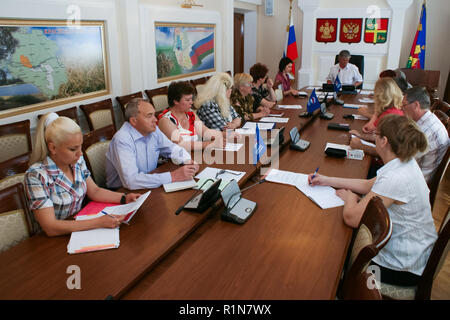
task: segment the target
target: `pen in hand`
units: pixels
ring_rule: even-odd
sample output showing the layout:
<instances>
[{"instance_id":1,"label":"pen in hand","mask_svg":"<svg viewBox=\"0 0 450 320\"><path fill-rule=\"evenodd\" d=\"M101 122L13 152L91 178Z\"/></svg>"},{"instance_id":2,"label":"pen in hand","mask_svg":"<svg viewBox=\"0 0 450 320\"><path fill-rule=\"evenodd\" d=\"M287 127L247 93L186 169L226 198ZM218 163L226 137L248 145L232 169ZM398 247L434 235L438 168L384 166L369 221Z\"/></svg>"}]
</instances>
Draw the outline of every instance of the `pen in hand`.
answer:
<instances>
[{"instance_id":1,"label":"pen in hand","mask_svg":"<svg viewBox=\"0 0 450 320\"><path fill-rule=\"evenodd\" d=\"M316 175L317 171L318 173L319 168L318 166L311 178L310 183L311 185L312 181Z\"/></svg>"},{"instance_id":2,"label":"pen in hand","mask_svg":"<svg viewBox=\"0 0 450 320\"><path fill-rule=\"evenodd\" d=\"M114 219L115 219L117 218L113 216L104 211L101 211L101 213L110 217ZM129 225L129 223L125 221L121 221L121 223L123 223L127 225Z\"/></svg>"}]
</instances>

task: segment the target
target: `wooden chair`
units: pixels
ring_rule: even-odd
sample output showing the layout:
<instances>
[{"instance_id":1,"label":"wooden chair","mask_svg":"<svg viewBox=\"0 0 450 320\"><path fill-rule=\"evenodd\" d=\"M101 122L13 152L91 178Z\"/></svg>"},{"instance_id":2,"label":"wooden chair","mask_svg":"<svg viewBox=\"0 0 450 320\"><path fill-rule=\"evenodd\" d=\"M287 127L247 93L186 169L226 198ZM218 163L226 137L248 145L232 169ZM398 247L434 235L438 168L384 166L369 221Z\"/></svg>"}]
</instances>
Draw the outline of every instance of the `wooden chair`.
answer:
<instances>
[{"instance_id":1,"label":"wooden chair","mask_svg":"<svg viewBox=\"0 0 450 320\"><path fill-rule=\"evenodd\" d=\"M422 275L417 286L411 287L404 287L381 283L381 287L380 291L384 299L417 300L430 300L433 281L439 272L446 258L449 249L450 229L450 210L448 210L438 233L438 238L435 243Z\"/></svg>"},{"instance_id":2,"label":"wooden chair","mask_svg":"<svg viewBox=\"0 0 450 320\"><path fill-rule=\"evenodd\" d=\"M0 162L2 162L15 157L32 151L32 145L30 131L30 120L26 120L18 122L2 125L0 125Z\"/></svg>"},{"instance_id":3,"label":"wooden chair","mask_svg":"<svg viewBox=\"0 0 450 320\"><path fill-rule=\"evenodd\" d=\"M441 162L436 170L433 175L431 179L428 183L428 185L430 192L430 200L431 208L433 209L436 196L439 185L445 172L448 165L450 153L450 147L448 147L446 152Z\"/></svg>"},{"instance_id":4,"label":"wooden chair","mask_svg":"<svg viewBox=\"0 0 450 320\"><path fill-rule=\"evenodd\" d=\"M401 68L400 70L404 72L407 80L412 86L424 86L429 93L432 100L438 96L437 92L439 85L440 75L440 71L438 70L411 69L409 68Z\"/></svg>"},{"instance_id":5,"label":"wooden chair","mask_svg":"<svg viewBox=\"0 0 450 320\"><path fill-rule=\"evenodd\" d=\"M390 238L392 231L392 225L387 211L379 197L373 197L369 202L361 219L360 224L353 242L349 263L339 290L338 295L339 299L380 299L381 297L375 285L372 289L367 286L367 282L372 275L367 272L368 265L371 261L386 244Z\"/></svg>"},{"instance_id":6,"label":"wooden chair","mask_svg":"<svg viewBox=\"0 0 450 320\"><path fill-rule=\"evenodd\" d=\"M111 98L96 102L90 104L80 105L80 107L86 116L90 130L94 130L105 127L112 124L116 128L117 128L115 123L114 112Z\"/></svg>"},{"instance_id":7,"label":"wooden chair","mask_svg":"<svg viewBox=\"0 0 450 320\"><path fill-rule=\"evenodd\" d=\"M83 146L82 146L84 158L89 169L93 176L93 178L97 185L101 187L106 187L106 153L109 147L109 144L115 132L114 127L111 125L92 131L84 135L83 140Z\"/></svg>"},{"instance_id":8,"label":"wooden chair","mask_svg":"<svg viewBox=\"0 0 450 320\"><path fill-rule=\"evenodd\" d=\"M431 105L430 110L433 112L439 110L445 114L450 117L450 107L449 103L439 99L438 99L434 101L435 102Z\"/></svg>"},{"instance_id":9,"label":"wooden chair","mask_svg":"<svg viewBox=\"0 0 450 320\"><path fill-rule=\"evenodd\" d=\"M0 163L0 190L1 190L18 183L24 183L24 179L25 173L29 166L29 162L31 153L27 153Z\"/></svg>"},{"instance_id":10,"label":"wooden chair","mask_svg":"<svg viewBox=\"0 0 450 320\"><path fill-rule=\"evenodd\" d=\"M78 116L77 107L73 107L71 108L70 108L62 110L55 112L60 116L64 116L72 119L73 120L78 124L80 124L79 118ZM39 114L38 116L38 120L39 119L45 114Z\"/></svg>"},{"instance_id":11,"label":"wooden chair","mask_svg":"<svg viewBox=\"0 0 450 320\"><path fill-rule=\"evenodd\" d=\"M139 91L128 95L121 96L117 96L116 99L119 103L121 107L122 113L125 114L125 107L128 102L135 98L143 98L143 96L142 92Z\"/></svg>"},{"instance_id":12,"label":"wooden chair","mask_svg":"<svg viewBox=\"0 0 450 320\"><path fill-rule=\"evenodd\" d=\"M145 90L145 92L150 102L154 107L156 112L156 114L158 114L165 110L165 109L169 107L167 93L168 95L168 87L166 86L164 87L158 88L150 90Z\"/></svg>"},{"instance_id":13,"label":"wooden chair","mask_svg":"<svg viewBox=\"0 0 450 320\"><path fill-rule=\"evenodd\" d=\"M18 183L0 191L0 252L4 251L16 245L27 238L32 234L31 230L32 230L30 217L30 213L25 196L23 184Z\"/></svg>"}]
</instances>

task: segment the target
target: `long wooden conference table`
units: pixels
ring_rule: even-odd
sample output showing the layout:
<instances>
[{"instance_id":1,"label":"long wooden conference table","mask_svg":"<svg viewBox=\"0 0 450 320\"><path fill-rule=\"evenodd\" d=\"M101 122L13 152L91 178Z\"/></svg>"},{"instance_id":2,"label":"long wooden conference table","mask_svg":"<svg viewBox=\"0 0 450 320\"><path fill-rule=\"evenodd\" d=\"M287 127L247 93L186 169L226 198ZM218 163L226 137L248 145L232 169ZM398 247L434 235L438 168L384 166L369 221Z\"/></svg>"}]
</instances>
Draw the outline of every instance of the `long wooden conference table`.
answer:
<instances>
[{"instance_id":1,"label":"long wooden conference table","mask_svg":"<svg viewBox=\"0 0 450 320\"><path fill-rule=\"evenodd\" d=\"M174 212L193 195L193 189L166 194L162 187L154 189L128 225L120 228L120 246L116 249L71 255L66 252L70 235L50 238L43 234L39 234L0 254L0 299L227 299L334 299L352 235L352 229L343 224L342 207L323 210L292 186L264 182L244 192L244 198L257 202L257 210L243 226L220 220L220 212L224 209L221 199L201 214L184 210L178 216ZM325 156L324 150L327 142L348 144L350 140L349 132L326 130L329 122L350 123L351 129L360 129L366 122L342 118L343 114L355 113L356 110L331 105L328 110L336 115L332 120L321 119L316 115L310 118L299 118L298 115L306 110L307 99L288 97L281 104L301 104L302 110L273 110L274 114L284 112L283 117L290 117L287 124L277 124L278 128L285 126L285 143L276 150L268 150L273 166L281 170L310 173L320 166L320 174L356 178L366 178L371 159L366 155L363 160L338 159ZM246 138L245 147L236 153L223 153L221 159L237 159L241 151L245 160L229 164L201 163L200 170L210 167L247 172L239 182L241 189L256 182L269 166L259 163L255 166L250 159L251 142ZM295 126L300 128L301 138L311 142L310 148L303 152L288 149L289 130ZM72 273L67 269L72 266L79 266L81 289L69 289L67 282ZM358 95L349 95L342 98L348 103L357 103ZM169 170L176 165L168 163L157 168L156 172Z\"/></svg>"}]
</instances>

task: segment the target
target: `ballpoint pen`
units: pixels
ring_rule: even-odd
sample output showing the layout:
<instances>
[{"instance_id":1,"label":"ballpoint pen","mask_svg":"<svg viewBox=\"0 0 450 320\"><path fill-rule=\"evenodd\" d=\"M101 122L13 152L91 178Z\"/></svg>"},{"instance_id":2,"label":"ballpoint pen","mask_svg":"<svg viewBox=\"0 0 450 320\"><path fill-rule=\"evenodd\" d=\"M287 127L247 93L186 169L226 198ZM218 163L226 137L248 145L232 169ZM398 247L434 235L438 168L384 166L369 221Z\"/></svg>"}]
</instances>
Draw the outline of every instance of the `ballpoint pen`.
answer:
<instances>
[{"instance_id":1,"label":"ballpoint pen","mask_svg":"<svg viewBox=\"0 0 450 320\"><path fill-rule=\"evenodd\" d=\"M111 215L104 211L101 211L101 213L110 217L114 219L118 219L117 218ZM119 221L122 223L126 223L124 224L129 225L129 223L125 221Z\"/></svg>"},{"instance_id":2,"label":"ballpoint pen","mask_svg":"<svg viewBox=\"0 0 450 320\"><path fill-rule=\"evenodd\" d=\"M318 166L314 173L312 177L311 178L311 182L313 180L316 175L317 171L318 173L319 168Z\"/></svg>"}]
</instances>

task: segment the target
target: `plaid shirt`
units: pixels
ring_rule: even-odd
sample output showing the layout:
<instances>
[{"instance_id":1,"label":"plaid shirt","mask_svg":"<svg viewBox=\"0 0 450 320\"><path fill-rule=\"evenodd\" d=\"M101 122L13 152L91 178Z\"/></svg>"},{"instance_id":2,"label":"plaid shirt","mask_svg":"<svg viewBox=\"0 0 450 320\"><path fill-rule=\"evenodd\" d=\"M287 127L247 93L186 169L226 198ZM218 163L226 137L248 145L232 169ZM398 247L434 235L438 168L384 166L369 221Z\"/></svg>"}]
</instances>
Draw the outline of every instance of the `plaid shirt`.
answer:
<instances>
[{"instance_id":1,"label":"plaid shirt","mask_svg":"<svg viewBox=\"0 0 450 320\"><path fill-rule=\"evenodd\" d=\"M230 122L239 117L239 116L232 106L230 106L230 116L226 120L222 115L219 108L218 104L213 100L204 103L197 112L198 117L202 120L206 127L217 130L221 130Z\"/></svg>"},{"instance_id":2,"label":"plaid shirt","mask_svg":"<svg viewBox=\"0 0 450 320\"><path fill-rule=\"evenodd\" d=\"M87 192L87 184L86 180L90 177L90 173L82 156L73 167L74 173L74 183L72 183L56 165L49 156L44 161L33 164L27 171L25 177L25 187L27 196L31 210L53 207L56 219L62 220L76 213L81 209L83 200Z\"/></svg>"},{"instance_id":3,"label":"plaid shirt","mask_svg":"<svg viewBox=\"0 0 450 320\"><path fill-rule=\"evenodd\" d=\"M449 145L449 138L447 130L440 120L432 112L428 111L417 121L417 124L426 136L428 141L428 150L421 154L416 155L416 160L424 175L426 181L429 182L433 176L436 169L442 160L446 152Z\"/></svg>"}]
</instances>

